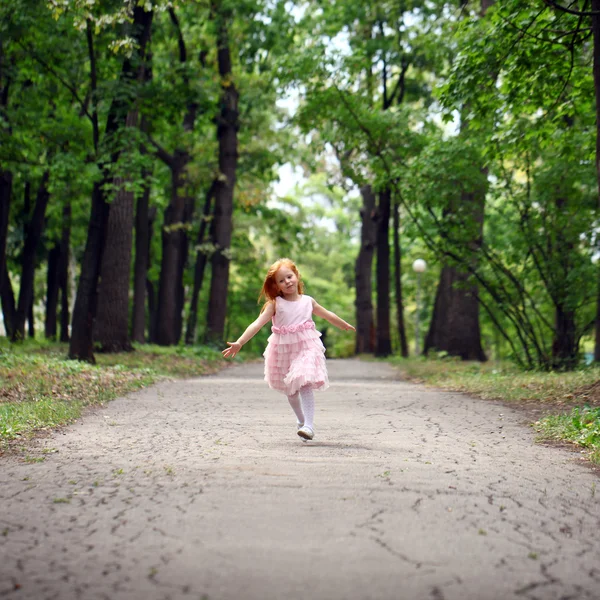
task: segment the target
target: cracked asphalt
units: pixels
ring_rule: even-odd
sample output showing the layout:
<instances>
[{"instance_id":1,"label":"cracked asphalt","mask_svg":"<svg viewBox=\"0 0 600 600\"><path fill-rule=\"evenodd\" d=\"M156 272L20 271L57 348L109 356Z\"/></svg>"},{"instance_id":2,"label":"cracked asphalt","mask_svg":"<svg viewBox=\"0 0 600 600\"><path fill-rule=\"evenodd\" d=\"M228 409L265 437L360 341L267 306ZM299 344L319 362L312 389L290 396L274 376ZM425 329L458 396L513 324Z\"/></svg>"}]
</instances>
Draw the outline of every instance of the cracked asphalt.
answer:
<instances>
[{"instance_id":1,"label":"cracked asphalt","mask_svg":"<svg viewBox=\"0 0 600 600\"><path fill-rule=\"evenodd\" d=\"M215 376L159 384L90 412L78 422L33 444L28 461L13 456L0 460L0 598L36 600L170 600L181 599L210 600L409 600L600 599L600 489L598 476L580 464L577 453L536 444L533 431L523 423L523 415L502 405L399 381L396 371L385 363L328 360L331 388L316 395L316 440L304 444L295 433L295 418L284 397L268 389L262 380L262 363L234 366Z\"/></svg>"}]
</instances>

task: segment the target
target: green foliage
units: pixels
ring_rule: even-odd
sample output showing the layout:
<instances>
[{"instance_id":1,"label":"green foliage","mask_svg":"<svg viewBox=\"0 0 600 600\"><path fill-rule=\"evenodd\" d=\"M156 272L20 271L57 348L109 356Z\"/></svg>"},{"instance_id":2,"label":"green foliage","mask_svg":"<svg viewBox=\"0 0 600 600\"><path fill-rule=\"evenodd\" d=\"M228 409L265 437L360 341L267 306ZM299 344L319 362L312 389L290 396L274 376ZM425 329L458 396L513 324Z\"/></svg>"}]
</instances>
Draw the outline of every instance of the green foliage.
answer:
<instances>
[{"instance_id":1,"label":"green foliage","mask_svg":"<svg viewBox=\"0 0 600 600\"><path fill-rule=\"evenodd\" d=\"M535 423L536 430L540 433L540 440L566 440L589 451L590 460L600 465L600 407L583 406L574 408L569 414L551 415Z\"/></svg>"},{"instance_id":2,"label":"green foliage","mask_svg":"<svg viewBox=\"0 0 600 600\"><path fill-rule=\"evenodd\" d=\"M436 279L444 264L468 270L481 295L483 335L503 357L511 354L525 367L561 368L567 365L552 354L557 340L556 315L563 312L572 320L575 356L583 336L589 335L595 309L597 268L592 262L596 240L595 108L588 21L531 0L502 0L481 16L478 3L413 0L358 3L347 0L299 3L228 0L220 4L219 18L227 19L233 62L233 79L239 94L239 158L236 185L228 329L231 334L244 328L257 312L256 297L267 265L283 254L297 260L310 290L319 302L352 322L354 264L359 230L357 187L366 183L391 190L402 210L403 288L410 334L415 308L415 278L409 267L416 256L425 257L431 267L424 276L425 314L431 314ZM121 186L139 196L147 183L151 185L151 208L158 209L151 251L150 281L158 282L161 265L161 226L174 189L164 155L190 157L180 192L195 203L194 219L183 226L192 247L184 276L186 291L191 289L196 251L211 253L211 244L195 246L205 194L218 174L217 122L223 83L218 75L216 35L218 24L210 5L162 0L121 2L110 0L16 0L0 9L3 63L0 82L9 82L6 106L0 110L0 163L13 174L13 195L7 245L8 267L15 286L28 216L27 189L33 197L43 173L48 171L51 197L41 262L48 247L60 239L64 205L72 206L72 252L79 263L85 243L93 183L103 180L110 199ZM135 6L153 10L151 78L125 81L119 76L125 60L138 60L130 29ZM310 175L307 185L278 199L271 188L280 167L288 162ZM136 99L137 124L105 135L110 107L125 99ZM328 328L332 355L349 352L348 336ZM92 84L88 40L93 43L97 80ZM465 199L486 196L482 215ZM264 348L266 330L252 342L251 352ZM200 313L206 305L209 270L200 300ZM35 302L43 301L44 289L38 284ZM480 217L484 220L482 242L477 241Z\"/></svg>"}]
</instances>

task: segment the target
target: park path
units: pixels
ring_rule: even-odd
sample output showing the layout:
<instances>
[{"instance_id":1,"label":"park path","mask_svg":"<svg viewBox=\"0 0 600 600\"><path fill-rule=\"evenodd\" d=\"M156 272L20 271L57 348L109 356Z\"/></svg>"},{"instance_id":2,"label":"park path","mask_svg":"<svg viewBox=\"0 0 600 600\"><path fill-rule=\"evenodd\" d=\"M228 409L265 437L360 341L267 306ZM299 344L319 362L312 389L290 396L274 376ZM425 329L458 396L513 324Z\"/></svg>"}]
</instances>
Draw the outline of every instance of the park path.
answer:
<instances>
[{"instance_id":1,"label":"park path","mask_svg":"<svg viewBox=\"0 0 600 600\"><path fill-rule=\"evenodd\" d=\"M268 389L262 380L262 364L237 365L210 377L162 383L92 411L74 425L35 443L29 463L11 456L0 460L0 599L54 600L411 600L600 599L600 493L598 476L580 464L575 453L535 444L533 431L524 425L522 415L502 405L399 381L395 369L379 362L329 360L331 388L317 395L316 438L305 444L295 434L295 418L284 397Z\"/></svg>"}]
</instances>

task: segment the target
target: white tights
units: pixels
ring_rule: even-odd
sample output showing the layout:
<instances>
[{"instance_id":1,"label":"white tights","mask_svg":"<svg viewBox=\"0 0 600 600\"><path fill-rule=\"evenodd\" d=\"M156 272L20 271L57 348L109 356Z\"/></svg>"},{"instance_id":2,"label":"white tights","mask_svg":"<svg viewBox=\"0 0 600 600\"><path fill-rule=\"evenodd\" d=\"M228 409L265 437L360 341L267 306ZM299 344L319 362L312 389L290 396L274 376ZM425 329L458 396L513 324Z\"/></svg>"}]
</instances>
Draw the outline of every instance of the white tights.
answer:
<instances>
[{"instance_id":1,"label":"white tights","mask_svg":"<svg viewBox=\"0 0 600 600\"><path fill-rule=\"evenodd\" d=\"M313 389L309 386L304 386L297 393L292 396L288 396L288 400L296 416L299 423L307 426L313 429L315 406Z\"/></svg>"}]
</instances>

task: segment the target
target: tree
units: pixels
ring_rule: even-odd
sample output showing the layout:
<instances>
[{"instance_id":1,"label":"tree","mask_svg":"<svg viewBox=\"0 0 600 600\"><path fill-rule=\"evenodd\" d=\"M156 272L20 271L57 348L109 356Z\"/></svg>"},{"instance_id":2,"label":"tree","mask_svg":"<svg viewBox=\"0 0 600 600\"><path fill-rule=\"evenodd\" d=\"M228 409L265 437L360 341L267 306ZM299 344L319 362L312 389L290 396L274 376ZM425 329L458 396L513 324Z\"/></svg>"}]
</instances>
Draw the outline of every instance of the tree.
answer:
<instances>
[{"instance_id":1,"label":"tree","mask_svg":"<svg viewBox=\"0 0 600 600\"><path fill-rule=\"evenodd\" d=\"M231 16L220 3L213 3L212 8L214 21L217 33L217 48L219 75L221 79L222 94L221 99L221 110L218 118L217 135L219 146L219 172L214 191L215 201L213 229L213 239L214 251L211 258L211 281L207 320L207 339L214 341L222 341L224 336L230 261L229 251L232 233L232 219L234 194L238 156L238 109L239 95L232 77L232 67L230 45L228 33L228 22Z\"/></svg>"},{"instance_id":2,"label":"tree","mask_svg":"<svg viewBox=\"0 0 600 600\"><path fill-rule=\"evenodd\" d=\"M355 352L358 354L374 352L373 333L374 326L373 317L372 290L372 268L374 251L376 246L376 200L375 195L370 185L365 185L360 189L363 202L360 212L361 218L361 241L355 267L356 293L356 333Z\"/></svg>"},{"instance_id":3,"label":"tree","mask_svg":"<svg viewBox=\"0 0 600 600\"><path fill-rule=\"evenodd\" d=\"M40 243L45 218L46 210L50 196L47 188L50 171L46 171L41 178L36 196L35 204L25 228L25 237L22 255L22 263L18 303L12 328L11 337L12 341L23 340L25 336L25 323L30 313L34 292L34 275L37 251Z\"/></svg>"},{"instance_id":4,"label":"tree","mask_svg":"<svg viewBox=\"0 0 600 600\"><path fill-rule=\"evenodd\" d=\"M586 214L587 166L569 148L583 148L580 136L588 127L585 111L581 111L581 96L573 90L588 88L589 82L581 70L574 71L581 21L556 23L560 17L539 5L508 2L496 5L483 19L472 18L462 23L456 56L442 101L447 111L468 107L470 135L476 135L487 162L486 169L498 182L488 193L487 218L495 224L486 229L486 236L492 236L490 243L483 242L476 253L477 262L459 247L465 237L439 223L435 224L439 231L445 231L445 256L470 275L480 286L479 302L522 364L546 368L571 368L575 365L580 337L588 326L585 314L589 298L583 273L589 270L589 236L571 207L578 205L581 214ZM513 222L519 237L508 235L507 222ZM553 181L550 186L539 185L541 181ZM489 73L498 74L501 85ZM554 35L564 27L565 35ZM549 67L554 76L546 77ZM504 247L494 246L500 240Z\"/></svg>"},{"instance_id":5,"label":"tree","mask_svg":"<svg viewBox=\"0 0 600 600\"><path fill-rule=\"evenodd\" d=\"M103 180L95 183L92 195L92 207L88 230L88 234L73 316L72 333L69 350L69 358L94 362L93 349L93 327L97 305L97 289L105 243L109 212L109 205L104 187L111 179L107 166L103 165ZM126 86L127 82L134 81L138 73L136 61L137 56L143 56L149 39L153 13L137 5L133 10L132 37L137 45L133 56L124 60L119 81ZM136 98L118 95L114 97L108 113L105 135L108 139L124 126L126 119L134 104ZM90 65L91 93L95 96L97 89L96 55L93 44L92 23L88 20L86 32L88 43ZM94 131L94 147L98 155L99 148L99 127L97 111L95 107L92 113L92 123ZM114 153L111 161L114 165L118 159L118 153Z\"/></svg>"},{"instance_id":6,"label":"tree","mask_svg":"<svg viewBox=\"0 0 600 600\"><path fill-rule=\"evenodd\" d=\"M205 49L192 53L188 47L178 18L173 8L169 8L169 16L177 37L179 70L183 95L181 101L183 112L181 120L181 133L178 137L178 145L172 153L167 152L162 145L153 141L157 156L163 161L170 171L171 189L169 204L165 212L164 223L162 230L162 258L158 294L156 342L162 345L170 345L178 343L182 330L183 294L183 274L188 252L187 230L194 208L193 192L188 170L189 163L192 159L191 148L180 141L187 139L193 133L200 107L198 100L199 92L192 84L191 74L194 68L191 55L197 54L201 68L206 69Z\"/></svg>"},{"instance_id":7,"label":"tree","mask_svg":"<svg viewBox=\"0 0 600 600\"><path fill-rule=\"evenodd\" d=\"M485 361L486 357L481 345L478 288L470 273L458 265L444 264L440 276L433 313L424 346L424 353L434 350L445 352L452 356L458 356L465 360ZM485 205L486 185L472 190L463 189L459 200L460 206L450 203L443 218L447 219L458 213L460 219L467 219L478 225L470 228L474 231L472 240L465 240L472 254L471 260L475 260L482 242ZM461 133L468 141L468 106L461 111ZM480 14L483 19L487 10L493 4L493 0L482 0ZM466 8L467 2L462 0L462 8ZM482 173L487 176L485 168Z\"/></svg>"}]
</instances>

